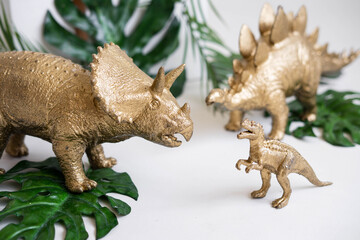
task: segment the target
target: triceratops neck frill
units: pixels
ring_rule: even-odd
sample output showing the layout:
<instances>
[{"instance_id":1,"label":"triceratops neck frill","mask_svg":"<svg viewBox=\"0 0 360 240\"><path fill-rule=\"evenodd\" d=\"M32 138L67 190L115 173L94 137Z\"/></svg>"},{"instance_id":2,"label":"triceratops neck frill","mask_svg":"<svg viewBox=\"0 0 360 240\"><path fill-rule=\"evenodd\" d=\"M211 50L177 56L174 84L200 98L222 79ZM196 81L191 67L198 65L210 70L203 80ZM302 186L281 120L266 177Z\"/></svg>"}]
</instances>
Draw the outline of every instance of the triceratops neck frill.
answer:
<instances>
[{"instance_id":1,"label":"triceratops neck frill","mask_svg":"<svg viewBox=\"0 0 360 240\"><path fill-rule=\"evenodd\" d=\"M91 81L94 97L98 100L101 107L112 117L121 122L131 122L133 118L139 114L145 105L147 96L147 95L151 96L148 90L153 81L149 76L139 69L120 47L112 43L110 44L105 44L104 48L98 47L98 53L93 55L93 62L90 64L91 68Z\"/></svg>"}]
</instances>

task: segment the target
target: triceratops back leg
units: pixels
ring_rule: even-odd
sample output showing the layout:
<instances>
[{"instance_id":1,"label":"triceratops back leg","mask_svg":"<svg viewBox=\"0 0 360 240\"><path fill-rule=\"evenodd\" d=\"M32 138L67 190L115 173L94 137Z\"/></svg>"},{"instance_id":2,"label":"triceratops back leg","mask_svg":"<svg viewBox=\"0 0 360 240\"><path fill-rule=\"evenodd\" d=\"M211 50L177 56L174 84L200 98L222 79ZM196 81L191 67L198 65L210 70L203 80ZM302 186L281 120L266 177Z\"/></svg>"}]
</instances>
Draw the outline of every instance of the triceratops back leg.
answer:
<instances>
[{"instance_id":1,"label":"triceratops back leg","mask_svg":"<svg viewBox=\"0 0 360 240\"><path fill-rule=\"evenodd\" d=\"M6 152L11 156L16 157L20 157L28 155L28 149L24 143L25 134L21 134L17 133L11 135L8 143L6 147Z\"/></svg>"},{"instance_id":2,"label":"triceratops back leg","mask_svg":"<svg viewBox=\"0 0 360 240\"><path fill-rule=\"evenodd\" d=\"M101 145L97 145L95 146L87 147L86 152L87 155L92 168L94 169L103 168L109 168L115 165L116 163L116 159L114 158L106 158L104 154L103 148Z\"/></svg>"},{"instance_id":3,"label":"triceratops back leg","mask_svg":"<svg viewBox=\"0 0 360 240\"><path fill-rule=\"evenodd\" d=\"M82 164L82 157L85 151L86 147L84 143L79 141L73 141L53 140L52 143L54 152L59 161L60 166L64 175L66 187L71 191L80 193L84 191L90 190L95 187L98 184L94 181L87 178L84 172Z\"/></svg>"},{"instance_id":4,"label":"triceratops back leg","mask_svg":"<svg viewBox=\"0 0 360 240\"><path fill-rule=\"evenodd\" d=\"M236 110L234 110L230 112L230 117L229 122L225 125L225 129L231 131L239 131L241 128L241 124L243 117L244 113L242 111Z\"/></svg>"}]
</instances>

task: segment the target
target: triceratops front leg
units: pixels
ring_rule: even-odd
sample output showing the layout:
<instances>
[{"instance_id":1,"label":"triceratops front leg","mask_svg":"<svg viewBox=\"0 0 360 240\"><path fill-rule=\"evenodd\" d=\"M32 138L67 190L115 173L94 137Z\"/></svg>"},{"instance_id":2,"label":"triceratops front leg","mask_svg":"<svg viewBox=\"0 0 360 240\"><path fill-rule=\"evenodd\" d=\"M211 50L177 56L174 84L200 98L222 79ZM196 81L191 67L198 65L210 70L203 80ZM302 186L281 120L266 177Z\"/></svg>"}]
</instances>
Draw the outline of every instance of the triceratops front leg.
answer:
<instances>
[{"instance_id":1,"label":"triceratops front leg","mask_svg":"<svg viewBox=\"0 0 360 240\"><path fill-rule=\"evenodd\" d=\"M289 109L286 103L285 99L285 95L282 91L281 93L275 94L272 95L272 100L273 98L271 105L267 107L267 111L271 114L272 118L272 129L269 135L269 138L272 139L281 140L284 136L288 118Z\"/></svg>"},{"instance_id":2,"label":"triceratops front leg","mask_svg":"<svg viewBox=\"0 0 360 240\"><path fill-rule=\"evenodd\" d=\"M77 141L71 141L53 140L52 143L54 152L59 161L59 164L61 168L65 178L65 183L67 187L70 191L80 193L84 191L90 190L96 187L97 183L94 181L87 178L84 172L82 164L82 157L85 151L86 146L83 142Z\"/></svg>"},{"instance_id":3,"label":"triceratops front leg","mask_svg":"<svg viewBox=\"0 0 360 240\"><path fill-rule=\"evenodd\" d=\"M225 129L231 131L239 131L241 128L241 124L243 117L244 113L242 111L238 110L234 110L230 112L230 117L229 122L225 125Z\"/></svg>"},{"instance_id":4,"label":"triceratops front leg","mask_svg":"<svg viewBox=\"0 0 360 240\"><path fill-rule=\"evenodd\" d=\"M116 159L111 157L107 158L106 158L104 154L103 147L100 145L96 145L94 146L89 147L86 149L86 153L87 155L92 168L94 169L103 168L110 168L116 164Z\"/></svg>"}]
</instances>

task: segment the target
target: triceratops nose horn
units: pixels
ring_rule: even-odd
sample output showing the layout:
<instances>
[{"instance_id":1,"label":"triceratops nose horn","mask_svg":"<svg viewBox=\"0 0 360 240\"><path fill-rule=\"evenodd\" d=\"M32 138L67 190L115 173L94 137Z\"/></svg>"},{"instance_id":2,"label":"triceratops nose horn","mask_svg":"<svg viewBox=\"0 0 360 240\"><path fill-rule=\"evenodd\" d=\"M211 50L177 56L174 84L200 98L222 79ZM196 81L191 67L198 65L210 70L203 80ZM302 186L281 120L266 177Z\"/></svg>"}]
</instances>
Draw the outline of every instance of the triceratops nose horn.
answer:
<instances>
[{"instance_id":1,"label":"triceratops nose horn","mask_svg":"<svg viewBox=\"0 0 360 240\"><path fill-rule=\"evenodd\" d=\"M187 115L191 114L190 113L190 108L188 104L186 102L181 108L182 112L183 112Z\"/></svg>"},{"instance_id":2,"label":"triceratops nose horn","mask_svg":"<svg viewBox=\"0 0 360 240\"><path fill-rule=\"evenodd\" d=\"M185 67L185 64L183 64L181 65L175 69L174 69L167 74L166 73L165 79L166 87L169 89L177 78L183 71Z\"/></svg>"},{"instance_id":3,"label":"triceratops nose horn","mask_svg":"<svg viewBox=\"0 0 360 240\"><path fill-rule=\"evenodd\" d=\"M161 95L165 86L165 77L164 68L162 67L161 66L154 81L151 87L151 90L157 94Z\"/></svg>"}]
</instances>

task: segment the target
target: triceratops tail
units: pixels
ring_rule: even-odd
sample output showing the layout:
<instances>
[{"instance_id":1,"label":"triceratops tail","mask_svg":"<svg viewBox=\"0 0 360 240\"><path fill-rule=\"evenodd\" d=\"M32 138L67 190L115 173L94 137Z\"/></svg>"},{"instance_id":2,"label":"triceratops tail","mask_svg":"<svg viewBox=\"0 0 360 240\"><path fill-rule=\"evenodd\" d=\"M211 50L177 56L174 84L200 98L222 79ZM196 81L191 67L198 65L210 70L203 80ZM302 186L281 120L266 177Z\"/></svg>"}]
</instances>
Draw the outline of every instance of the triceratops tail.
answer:
<instances>
[{"instance_id":1,"label":"triceratops tail","mask_svg":"<svg viewBox=\"0 0 360 240\"><path fill-rule=\"evenodd\" d=\"M305 161L304 168L299 171L298 173L306 178L313 184L320 187L323 186L331 185L333 183L331 182L324 182L319 180L316 175L311 166L306 162Z\"/></svg>"},{"instance_id":2,"label":"triceratops tail","mask_svg":"<svg viewBox=\"0 0 360 240\"><path fill-rule=\"evenodd\" d=\"M355 51L351 51L348 55L345 51L341 54L331 53L327 53L326 49L326 45L322 47L319 48L324 48L319 50L323 51L322 53L321 63L322 65L322 74L326 75L328 74L332 74L340 71L343 67L347 65L356 59L360 54L360 50Z\"/></svg>"}]
</instances>

